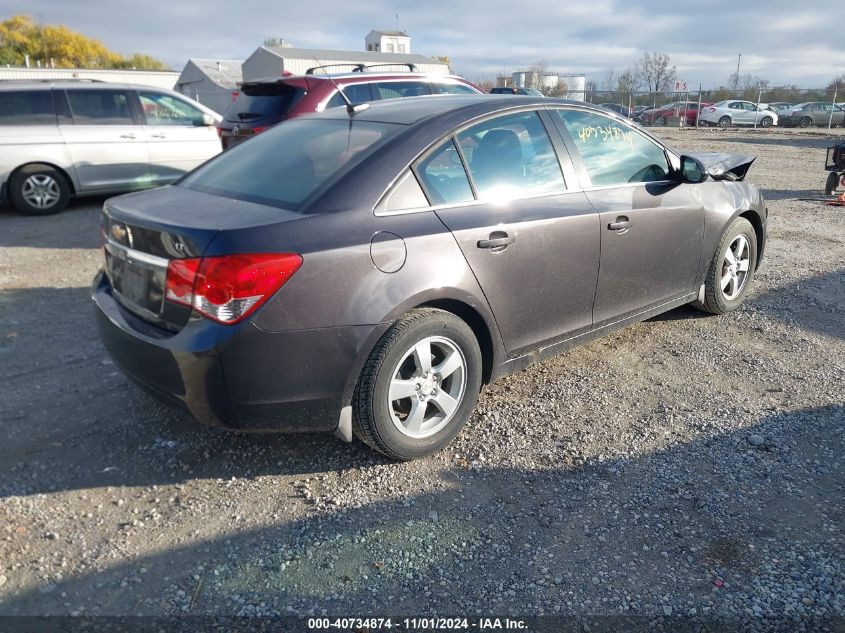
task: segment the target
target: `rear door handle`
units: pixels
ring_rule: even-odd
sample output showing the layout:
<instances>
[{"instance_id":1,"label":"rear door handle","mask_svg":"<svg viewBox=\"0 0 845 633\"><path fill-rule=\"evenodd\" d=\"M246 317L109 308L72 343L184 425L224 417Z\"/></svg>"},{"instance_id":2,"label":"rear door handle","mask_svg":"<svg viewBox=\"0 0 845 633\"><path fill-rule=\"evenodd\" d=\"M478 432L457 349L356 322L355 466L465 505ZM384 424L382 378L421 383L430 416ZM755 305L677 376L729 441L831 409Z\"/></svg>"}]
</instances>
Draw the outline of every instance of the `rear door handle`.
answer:
<instances>
[{"instance_id":1,"label":"rear door handle","mask_svg":"<svg viewBox=\"0 0 845 633\"><path fill-rule=\"evenodd\" d=\"M621 216L617 218L615 222L608 224L608 229L622 233L626 232L632 225L632 222L628 220L628 218L624 216Z\"/></svg>"},{"instance_id":2,"label":"rear door handle","mask_svg":"<svg viewBox=\"0 0 845 633\"><path fill-rule=\"evenodd\" d=\"M133 141L136 137L135 134L129 133L130 134L126 134L120 135L120 138L127 139L133 139Z\"/></svg>"},{"instance_id":3,"label":"rear door handle","mask_svg":"<svg viewBox=\"0 0 845 633\"><path fill-rule=\"evenodd\" d=\"M167 137L163 134L152 134L151 137L153 138L160 139L164 139Z\"/></svg>"},{"instance_id":4,"label":"rear door handle","mask_svg":"<svg viewBox=\"0 0 845 633\"><path fill-rule=\"evenodd\" d=\"M497 251L504 250L507 246L515 241L515 237L511 236L504 232L501 231L497 231L490 234L489 238L484 240L479 240L476 247L490 249Z\"/></svg>"}]
</instances>

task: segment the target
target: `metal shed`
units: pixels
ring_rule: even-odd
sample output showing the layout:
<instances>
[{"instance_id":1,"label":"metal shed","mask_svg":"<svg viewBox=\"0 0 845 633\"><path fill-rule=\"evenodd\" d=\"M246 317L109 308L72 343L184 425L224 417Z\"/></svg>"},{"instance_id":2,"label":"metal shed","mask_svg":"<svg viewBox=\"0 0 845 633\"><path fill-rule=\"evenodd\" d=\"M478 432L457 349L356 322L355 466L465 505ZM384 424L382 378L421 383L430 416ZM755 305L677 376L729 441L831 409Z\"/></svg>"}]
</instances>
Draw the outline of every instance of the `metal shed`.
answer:
<instances>
[{"instance_id":1,"label":"metal shed","mask_svg":"<svg viewBox=\"0 0 845 633\"><path fill-rule=\"evenodd\" d=\"M220 60L191 58L187 63L175 84L175 90L222 114L231 102L233 98L233 92L237 90L237 83L242 80L241 70L243 62L236 60Z\"/></svg>"},{"instance_id":2,"label":"metal shed","mask_svg":"<svg viewBox=\"0 0 845 633\"><path fill-rule=\"evenodd\" d=\"M448 65L426 56L417 54L409 54L347 51L285 47L271 47L261 46L243 62L243 81L249 81L267 77L281 76L284 71L294 74L304 74L308 68L320 65L341 64L391 64L378 69L386 71L408 71L407 64L414 63L420 72L443 75L449 74ZM337 68L337 72L344 72L352 69Z\"/></svg>"}]
</instances>

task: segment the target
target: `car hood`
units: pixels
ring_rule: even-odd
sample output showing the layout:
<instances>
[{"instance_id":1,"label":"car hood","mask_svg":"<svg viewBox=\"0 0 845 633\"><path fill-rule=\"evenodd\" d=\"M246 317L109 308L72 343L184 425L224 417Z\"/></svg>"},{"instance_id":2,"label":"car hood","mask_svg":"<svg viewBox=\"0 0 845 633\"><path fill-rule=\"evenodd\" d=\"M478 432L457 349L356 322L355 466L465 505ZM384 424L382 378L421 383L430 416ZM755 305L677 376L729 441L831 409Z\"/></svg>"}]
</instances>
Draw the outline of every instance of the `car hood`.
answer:
<instances>
[{"instance_id":1,"label":"car hood","mask_svg":"<svg viewBox=\"0 0 845 633\"><path fill-rule=\"evenodd\" d=\"M756 160L755 156L738 154L716 153L699 153L690 155L701 163L708 175L717 180L743 181L752 163Z\"/></svg>"}]
</instances>

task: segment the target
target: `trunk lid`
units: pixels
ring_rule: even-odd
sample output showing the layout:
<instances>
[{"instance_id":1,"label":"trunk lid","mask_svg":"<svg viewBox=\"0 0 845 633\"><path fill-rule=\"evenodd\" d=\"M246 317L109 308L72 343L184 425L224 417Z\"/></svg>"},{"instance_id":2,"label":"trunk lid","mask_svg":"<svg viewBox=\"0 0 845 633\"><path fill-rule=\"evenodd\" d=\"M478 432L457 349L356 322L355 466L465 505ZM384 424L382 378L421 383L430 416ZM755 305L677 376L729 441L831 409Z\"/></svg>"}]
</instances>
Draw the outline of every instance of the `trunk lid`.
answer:
<instances>
[{"instance_id":1,"label":"trunk lid","mask_svg":"<svg viewBox=\"0 0 845 633\"><path fill-rule=\"evenodd\" d=\"M102 232L105 239L105 270L115 298L124 308L141 318L167 330L178 331L187 323L192 309L164 300L167 268L171 259L201 257L215 237L222 231L273 224L302 216L282 209L212 195L176 186L169 186L151 191L137 193L110 199L103 205Z\"/></svg>"}]
</instances>

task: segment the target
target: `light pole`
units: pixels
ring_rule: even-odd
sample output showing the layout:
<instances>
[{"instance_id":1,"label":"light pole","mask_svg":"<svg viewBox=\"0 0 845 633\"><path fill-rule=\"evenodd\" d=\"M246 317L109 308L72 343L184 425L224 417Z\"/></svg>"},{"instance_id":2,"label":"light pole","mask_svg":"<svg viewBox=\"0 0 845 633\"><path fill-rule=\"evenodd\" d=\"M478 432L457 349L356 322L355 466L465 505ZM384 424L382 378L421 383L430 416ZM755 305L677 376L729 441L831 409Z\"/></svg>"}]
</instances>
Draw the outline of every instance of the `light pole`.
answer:
<instances>
[{"instance_id":1,"label":"light pole","mask_svg":"<svg viewBox=\"0 0 845 633\"><path fill-rule=\"evenodd\" d=\"M735 90L738 90L738 87L740 79L739 73L740 71L740 65L742 53L738 53L738 59L736 72L735 77Z\"/></svg>"}]
</instances>

